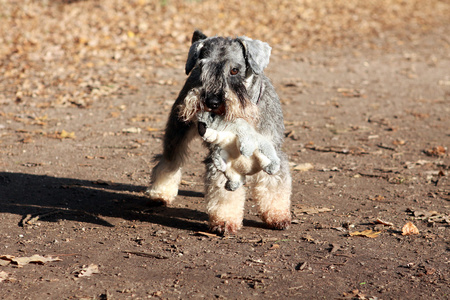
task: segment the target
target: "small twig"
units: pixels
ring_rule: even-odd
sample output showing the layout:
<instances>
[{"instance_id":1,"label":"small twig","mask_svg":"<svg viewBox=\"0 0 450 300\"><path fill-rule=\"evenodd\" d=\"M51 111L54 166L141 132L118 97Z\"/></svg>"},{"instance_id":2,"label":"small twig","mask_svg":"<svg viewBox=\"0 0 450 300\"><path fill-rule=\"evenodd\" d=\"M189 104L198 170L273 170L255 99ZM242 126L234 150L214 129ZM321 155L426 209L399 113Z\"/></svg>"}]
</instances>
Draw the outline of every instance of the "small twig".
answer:
<instances>
[{"instance_id":1,"label":"small twig","mask_svg":"<svg viewBox=\"0 0 450 300\"><path fill-rule=\"evenodd\" d=\"M396 149L396 148L385 145L381 143L377 145L379 148L385 149L393 151L397 150Z\"/></svg>"},{"instance_id":2,"label":"small twig","mask_svg":"<svg viewBox=\"0 0 450 300\"><path fill-rule=\"evenodd\" d=\"M354 155L363 154L368 154L368 153L365 149L358 147L335 146L326 146L324 147L322 146L306 145L305 148L316 151L323 152L333 152L343 154L356 154Z\"/></svg>"},{"instance_id":3,"label":"small twig","mask_svg":"<svg viewBox=\"0 0 450 300\"><path fill-rule=\"evenodd\" d=\"M68 254L55 254L49 255L53 257L54 256L58 257L63 256L61 257L68 256L75 256L80 254L78 253L72 253Z\"/></svg>"},{"instance_id":4,"label":"small twig","mask_svg":"<svg viewBox=\"0 0 450 300\"><path fill-rule=\"evenodd\" d=\"M359 172L358 174L365 177L377 178L381 178L385 179L389 178L385 175L379 174L375 174L363 173Z\"/></svg>"},{"instance_id":5,"label":"small twig","mask_svg":"<svg viewBox=\"0 0 450 300\"><path fill-rule=\"evenodd\" d=\"M129 251L123 251L123 253L132 254L138 256L140 256L149 258L166 259L170 259L168 258L170 257L159 254L155 254L143 252Z\"/></svg>"},{"instance_id":6,"label":"small twig","mask_svg":"<svg viewBox=\"0 0 450 300\"><path fill-rule=\"evenodd\" d=\"M242 240L239 242L244 243L262 243L260 244L271 242L273 243L281 241L281 239L277 238L262 238L260 239Z\"/></svg>"},{"instance_id":7,"label":"small twig","mask_svg":"<svg viewBox=\"0 0 450 300\"><path fill-rule=\"evenodd\" d=\"M253 281L262 283L264 279L266 279L269 277L263 276L261 278L257 278L250 276L233 275L229 274L223 274L219 276L221 277L219 278L224 279L239 279L249 281Z\"/></svg>"},{"instance_id":8,"label":"small twig","mask_svg":"<svg viewBox=\"0 0 450 300\"><path fill-rule=\"evenodd\" d=\"M213 237L217 238L218 237L220 237L216 234L210 233L201 231L198 231L193 234L200 236Z\"/></svg>"}]
</instances>

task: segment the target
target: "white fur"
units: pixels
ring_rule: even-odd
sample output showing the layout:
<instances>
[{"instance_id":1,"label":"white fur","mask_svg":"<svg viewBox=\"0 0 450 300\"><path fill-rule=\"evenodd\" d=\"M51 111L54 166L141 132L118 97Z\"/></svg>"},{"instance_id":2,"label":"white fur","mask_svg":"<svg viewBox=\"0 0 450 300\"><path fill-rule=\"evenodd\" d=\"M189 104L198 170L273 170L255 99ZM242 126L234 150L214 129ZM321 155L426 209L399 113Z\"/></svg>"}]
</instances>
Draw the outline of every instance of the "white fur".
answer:
<instances>
[{"instance_id":1,"label":"white fur","mask_svg":"<svg viewBox=\"0 0 450 300\"><path fill-rule=\"evenodd\" d=\"M252 177L254 185L252 192L252 196L258 205L261 217L265 223L272 227L277 227L276 224L283 222L290 223L290 210L291 198L290 200L292 185L291 186L292 180L290 176L286 177L281 177L277 175L269 175L263 172L259 172ZM290 173L282 173L286 175Z\"/></svg>"},{"instance_id":2,"label":"white fur","mask_svg":"<svg viewBox=\"0 0 450 300\"><path fill-rule=\"evenodd\" d=\"M166 163L160 163L154 172L154 178L156 178L151 187L147 192L151 199L163 201L167 205L171 204L177 195L178 193L178 187L181 181L181 177L182 173L180 168L174 171L169 169Z\"/></svg>"},{"instance_id":3,"label":"white fur","mask_svg":"<svg viewBox=\"0 0 450 300\"><path fill-rule=\"evenodd\" d=\"M154 168L152 174L152 179L153 181L151 187L146 192L152 200L156 200L164 202L166 205L170 205L174 200L178 193L178 187L181 181L182 173L181 167L185 162L189 149L188 145L193 139L198 138L197 130L190 130L187 134L182 151L178 152L173 162L168 162L163 156Z\"/></svg>"},{"instance_id":4,"label":"white fur","mask_svg":"<svg viewBox=\"0 0 450 300\"><path fill-rule=\"evenodd\" d=\"M222 172L216 172L207 182L206 186L205 199L207 202L207 210L209 217L210 226L214 229L220 232L225 232L234 233L242 227L242 222L244 213L245 195L245 189L239 189L233 192L225 190L223 187L227 179Z\"/></svg>"}]
</instances>

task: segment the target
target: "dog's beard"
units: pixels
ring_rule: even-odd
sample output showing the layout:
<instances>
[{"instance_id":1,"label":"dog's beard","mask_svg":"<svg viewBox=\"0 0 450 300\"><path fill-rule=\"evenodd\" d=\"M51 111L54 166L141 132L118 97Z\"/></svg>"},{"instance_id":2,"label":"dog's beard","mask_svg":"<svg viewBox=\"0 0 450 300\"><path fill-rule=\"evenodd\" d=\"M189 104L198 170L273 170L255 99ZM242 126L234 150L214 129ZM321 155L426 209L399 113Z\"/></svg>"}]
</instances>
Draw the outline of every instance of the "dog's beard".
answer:
<instances>
[{"instance_id":1,"label":"dog's beard","mask_svg":"<svg viewBox=\"0 0 450 300\"><path fill-rule=\"evenodd\" d=\"M239 118L246 120L249 124L255 124L259 117L257 105L246 99L239 99L237 95L233 93L227 93L225 96L226 101L225 102L225 119L228 121L233 121Z\"/></svg>"},{"instance_id":2,"label":"dog's beard","mask_svg":"<svg viewBox=\"0 0 450 300\"><path fill-rule=\"evenodd\" d=\"M258 106L245 98L240 97L236 94L232 92L225 92L224 103L214 110L209 109L205 104L201 96L201 92L195 88L188 92L182 104L179 105L178 110L179 111L178 116L182 121L187 122L196 121L196 114L200 111L211 111L217 115L223 115L227 121L233 121L239 118L244 119L251 124L255 124L258 119Z\"/></svg>"}]
</instances>

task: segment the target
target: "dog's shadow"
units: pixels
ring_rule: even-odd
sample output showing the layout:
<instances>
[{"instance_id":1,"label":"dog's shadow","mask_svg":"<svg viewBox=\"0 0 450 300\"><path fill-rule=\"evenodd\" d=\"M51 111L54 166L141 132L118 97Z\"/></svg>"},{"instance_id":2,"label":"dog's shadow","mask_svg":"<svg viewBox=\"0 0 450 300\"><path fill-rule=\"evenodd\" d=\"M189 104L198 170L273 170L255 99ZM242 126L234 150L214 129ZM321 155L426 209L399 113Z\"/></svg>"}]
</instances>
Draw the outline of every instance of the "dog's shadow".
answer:
<instances>
[{"instance_id":1,"label":"dog's shadow","mask_svg":"<svg viewBox=\"0 0 450 300\"><path fill-rule=\"evenodd\" d=\"M16 214L22 216L18 224L22 226L31 219L38 217L41 221L50 222L56 222L60 220L69 220L92 223L97 225L113 227L115 222L108 221L108 217L145 222L186 230L193 230L198 231L207 230L207 216L204 212L188 208L166 207L157 202L151 201L144 193L145 187L123 184L119 184L101 181L93 181L18 173L0 172L0 213ZM178 194L189 197L203 197L203 193L181 190Z\"/></svg>"}]
</instances>

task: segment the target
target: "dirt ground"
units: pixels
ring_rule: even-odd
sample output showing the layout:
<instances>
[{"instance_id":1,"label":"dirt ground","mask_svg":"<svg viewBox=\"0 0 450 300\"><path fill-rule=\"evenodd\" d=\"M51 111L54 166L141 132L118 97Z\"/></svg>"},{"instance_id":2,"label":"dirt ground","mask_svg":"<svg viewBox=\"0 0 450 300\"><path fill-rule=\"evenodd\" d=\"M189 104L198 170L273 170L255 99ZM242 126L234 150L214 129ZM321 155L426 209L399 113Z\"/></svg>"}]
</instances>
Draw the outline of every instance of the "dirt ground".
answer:
<instances>
[{"instance_id":1,"label":"dirt ground","mask_svg":"<svg viewBox=\"0 0 450 300\"><path fill-rule=\"evenodd\" d=\"M262 299L450 299L450 119L450 33L449 1L364 1L364 5L354 1L297 1L295 8L285 1L248 1L240 11L233 0L228 7L217 1L112 1L35 1L1 1L0 50L1 59L0 106L0 299ZM199 141L192 145L192 155L185 169L179 195L173 207L161 207L149 201L144 192L149 183L153 157L162 151L162 139L167 114L185 79L184 65L192 30L201 27L207 34L246 35L268 41L274 48L267 72L282 99L286 130L285 149L292 163L293 186L292 201L293 223L286 232L265 229L250 198L247 203L243 229L236 235L221 237L208 234L203 191L203 159L206 153ZM418 234L403 235L403 226L411 221L418 229ZM214 14L218 19L209 27L208 17ZM190 12L199 18L197 23L188 17Z\"/></svg>"}]
</instances>

